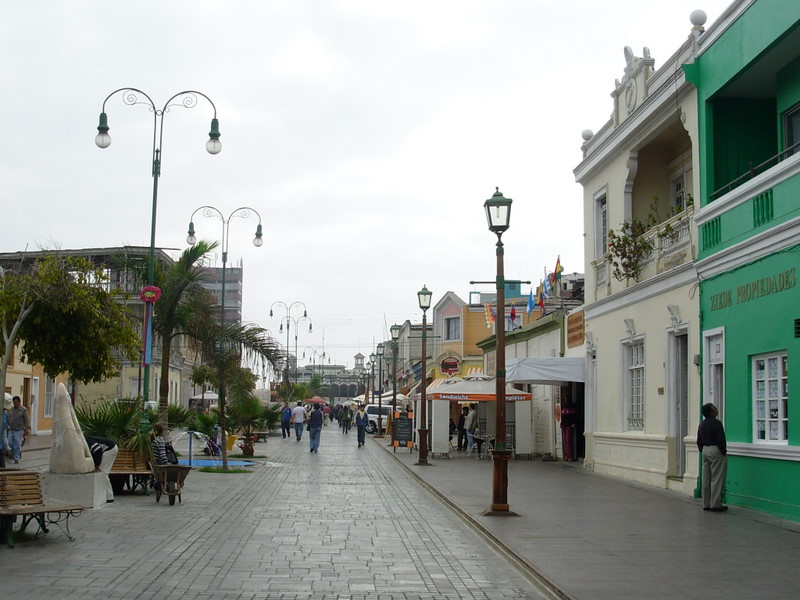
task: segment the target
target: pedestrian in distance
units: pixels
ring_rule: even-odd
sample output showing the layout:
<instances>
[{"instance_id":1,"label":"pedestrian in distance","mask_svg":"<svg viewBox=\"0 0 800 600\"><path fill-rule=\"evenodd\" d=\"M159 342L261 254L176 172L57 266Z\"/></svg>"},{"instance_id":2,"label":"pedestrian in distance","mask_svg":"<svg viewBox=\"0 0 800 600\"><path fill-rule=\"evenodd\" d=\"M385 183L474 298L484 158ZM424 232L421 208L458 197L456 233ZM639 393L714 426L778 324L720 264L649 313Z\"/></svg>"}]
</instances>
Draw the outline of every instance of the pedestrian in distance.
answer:
<instances>
[{"instance_id":1,"label":"pedestrian in distance","mask_svg":"<svg viewBox=\"0 0 800 600\"><path fill-rule=\"evenodd\" d=\"M565 394L562 399L561 408L560 426L562 437L562 442L563 460L566 462L573 462L577 460L575 448L576 438L576 432L578 417L578 408L573 404L569 395Z\"/></svg>"},{"instance_id":2,"label":"pedestrian in distance","mask_svg":"<svg viewBox=\"0 0 800 600\"><path fill-rule=\"evenodd\" d=\"M326 403L322 409L323 415L323 426L327 426L330 420L331 410L330 406Z\"/></svg>"},{"instance_id":3,"label":"pedestrian in distance","mask_svg":"<svg viewBox=\"0 0 800 600\"><path fill-rule=\"evenodd\" d=\"M323 413L319 404L315 404L308 421L309 432L310 436L310 453L318 453L318 449L321 441L321 433L323 425L324 417Z\"/></svg>"},{"instance_id":4,"label":"pedestrian in distance","mask_svg":"<svg viewBox=\"0 0 800 600\"><path fill-rule=\"evenodd\" d=\"M349 430L351 425L352 417L352 411L348 405L344 405L341 410L339 415L340 421L340 425L342 429L342 433L349 434Z\"/></svg>"},{"instance_id":5,"label":"pedestrian in distance","mask_svg":"<svg viewBox=\"0 0 800 600\"><path fill-rule=\"evenodd\" d=\"M113 488L110 481L109 476L111 470L118 452L118 447L116 443L110 439L97 436L84 435L93 459L96 471L103 473L105 479L107 503L114 503L114 497Z\"/></svg>"},{"instance_id":6,"label":"pedestrian in distance","mask_svg":"<svg viewBox=\"0 0 800 600\"><path fill-rule=\"evenodd\" d=\"M478 426L478 419L476 407L474 403L469 406L469 411L465 419L465 423L464 425L467 432L468 452L471 453L475 446L475 436Z\"/></svg>"},{"instance_id":7,"label":"pedestrian in distance","mask_svg":"<svg viewBox=\"0 0 800 600\"><path fill-rule=\"evenodd\" d=\"M466 405L462 409L457 425L458 435L458 442L457 447L458 451L463 451L467 449L467 434L465 426L465 422L469 409Z\"/></svg>"},{"instance_id":8,"label":"pedestrian in distance","mask_svg":"<svg viewBox=\"0 0 800 600\"><path fill-rule=\"evenodd\" d=\"M31 428L30 421L30 417L26 408L22 404L19 396L14 396L12 400L12 407L9 412L8 421L8 439L14 463L19 463L21 456L21 450L25 440L25 436L30 434Z\"/></svg>"},{"instance_id":9,"label":"pedestrian in distance","mask_svg":"<svg viewBox=\"0 0 800 600\"><path fill-rule=\"evenodd\" d=\"M729 508L722 504L722 494L727 472L727 456L726 438L723 425L717 418L719 413L717 407L710 402L702 406L703 421L699 425L697 435L697 445L702 455L702 489L703 511L724 512Z\"/></svg>"},{"instance_id":10,"label":"pedestrian in distance","mask_svg":"<svg viewBox=\"0 0 800 600\"><path fill-rule=\"evenodd\" d=\"M362 447L365 443L365 439L366 429L369 422L368 416L363 405L359 405L358 410L355 415L355 423L357 430L358 448Z\"/></svg>"},{"instance_id":11,"label":"pedestrian in distance","mask_svg":"<svg viewBox=\"0 0 800 600\"><path fill-rule=\"evenodd\" d=\"M0 468L6 468L5 458L9 450L7 438L8 418L8 411L13 405L10 395L6 395L3 406L0 410Z\"/></svg>"},{"instance_id":12,"label":"pedestrian in distance","mask_svg":"<svg viewBox=\"0 0 800 600\"><path fill-rule=\"evenodd\" d=\"M291 430L292 410L289 406L288 402L284 402L281 414L281 423L282 437L285 439L291 437Z\"/></svg>"},{"instance_id":13,"label":"pedestrian in distance","mask_svg":"<svg viewBox=\"0 0 800 600\"><path fill-rule=\"evenodd\" d=\"M302 436L307 415L306 410L298 400L295 407L292 411L292 420L295 430L296 440L300 443Z\"/></svg>"}]
</instances>

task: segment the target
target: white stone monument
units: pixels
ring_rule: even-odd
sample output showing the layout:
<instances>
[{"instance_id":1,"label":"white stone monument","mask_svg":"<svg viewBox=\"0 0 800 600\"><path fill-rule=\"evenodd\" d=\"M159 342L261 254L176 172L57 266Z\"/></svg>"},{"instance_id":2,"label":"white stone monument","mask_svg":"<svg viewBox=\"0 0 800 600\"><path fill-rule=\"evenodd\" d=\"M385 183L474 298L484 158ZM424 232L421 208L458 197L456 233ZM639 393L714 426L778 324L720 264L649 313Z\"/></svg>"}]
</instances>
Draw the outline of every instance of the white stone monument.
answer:
<instances>
[{"instance_id":1,"label":"white stone monument","mask_svg":"<svg viewBox=\"0 0 800 600\"><path fill-rule=\"evenodd\" d=\"M50 473L42 477L43 492L46 497L69 503L76 503L88 508L95 508L106 504L105 475L96 471L93 459L74 410L70 396L65 386L62 382L58 387L55 399L50 460Z\"/></svg>"}]
</instances>

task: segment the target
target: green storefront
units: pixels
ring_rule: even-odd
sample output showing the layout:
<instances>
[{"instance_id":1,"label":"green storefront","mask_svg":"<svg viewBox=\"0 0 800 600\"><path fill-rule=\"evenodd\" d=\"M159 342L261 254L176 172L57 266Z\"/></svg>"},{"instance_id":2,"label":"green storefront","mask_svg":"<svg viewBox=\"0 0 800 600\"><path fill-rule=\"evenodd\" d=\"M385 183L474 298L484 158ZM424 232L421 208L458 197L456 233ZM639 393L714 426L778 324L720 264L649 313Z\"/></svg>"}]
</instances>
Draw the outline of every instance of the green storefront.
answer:
<instances>
[{"instance_id":1,"label":"green storefront","mask_svg":"<svg viewBox=\"0 0 800 600\"><path fill-rule=\"evenodd\" d=\"M800 287L797 282L800 260L800 3L796 0L749 0L735 3L700 41L702 48L695 63L683 66L688 80L698 88L701 204L696 217L699 234L697 268L700 280L702 403L712 402L719 407L728 437L729 453L725 501L800 522L800 396L789 396L789 367L800 364Z\"/></svg>"}]
</instances>

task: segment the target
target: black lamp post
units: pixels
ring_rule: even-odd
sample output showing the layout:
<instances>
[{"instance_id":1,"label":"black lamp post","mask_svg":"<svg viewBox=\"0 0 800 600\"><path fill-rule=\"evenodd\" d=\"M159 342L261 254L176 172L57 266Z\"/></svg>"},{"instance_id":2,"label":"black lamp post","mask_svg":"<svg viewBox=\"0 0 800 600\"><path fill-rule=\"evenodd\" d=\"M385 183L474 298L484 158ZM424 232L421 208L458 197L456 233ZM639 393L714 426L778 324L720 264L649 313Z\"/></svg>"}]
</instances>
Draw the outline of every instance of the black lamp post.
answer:
<instances>
[{"instance_id":1,"label":"black lamp post","mask_svg":"<svg viewBox=\"0 0 800 600\"><path fill-rule=\"evenodd\" d=\"M370 398L369 389L371 384L371 380L370 376L372 365L368 360L364 366L364 405L369 404L369 396Z\"/></svg>"},{"instance_id":2,"label":"black lamp post","mask_svg":"<svg viewBox=\"0 0 800 600\"><path fill-rule=\"evenodd\" d=\"M198 102L198 97L205 99L213 108L209 137L205 147L208 153L215 155L221 151L220 132L215 106L209 97L200 92L192 90L183 91L171 96L160 110L148 95L139 89L127 87L118 89L107 96L103 102L95 142L100 149L107 149L111 144L106 107L108 101L113 95L123 92L122 101L128 106L139 105L147 106L153 116L152 175L153 181L150 240L146 292L153 294L155 274L155 243L158 191L158 184L161 172L161 150L163 138L163 119L172 107L194 108ZM144 367L143 400L145 407L149 399L150 379L150 366L152 355L152 321L150 314L154 300L145 300L147 309L144 350L142 363ZM169 357L162 357L162 361L169 360Z\"/></svg>"},{"instance_id":3,"label":"black lamp post","mask_svg":"<svg viewBox=\"0 0 800 600\"><path fill-rule=\"evenodd\" d=\"M396 363L398 351L398 341L401 328L399 325L395 324L390 329L391 336L392 364L392 415L391 438L394 439L395 427L394 419L395 419L397 395Z\"/></svg>"},{"instance_id":4,"label":"black lamp post","mask_svg":"<svg viewBox=\"0 0 800 600\"><path fill-rule=\"evenodd\" d=\"M378 396L379 400L378 405L378 423L376 438L383 438L382 415L382 399L383 391L382 387L383 385L382 372L384 349L384 343L379 343L377 347L377 354L379 371L378 384Z\"/></svg>"},{"instance_id":5,"label":"black lamp post","mask_svg":"<svg viewBox=\"0 0 800 600\"><path fill-rule=\"evenodd\" d=\"M428 466L428 456L427 399L426 395L427 379L427 327L426 312L431 306L432 293L424 285L422 290L417 293L418 297L419 306L423 313L422 329L421 360L421 389L420 393L421 405L419 425L417 429L419 437L419 458L416 465L424 466Z\"/></svg>"},{"instance_id":6,"label":"black lamp post","mask_svg":"<svg viewBox=\"0 0 800 600\"><path fill-rule=\"evenodd\" d=\"M497 297L497 317L495 321L496 355L496 405L495 446L492 451L493 463L493 492L491 509L483 514L494 516L513 515L509 508L507 499L508 481L508 463L511 452L506 448L505 387L506 374L505 353L505 288L502 235L509 227L512 200L503 196L496 187L496 192L484 204L489 230L497 235L496 251L497 263L496 293Z\"/></svg>"}]
</instances>

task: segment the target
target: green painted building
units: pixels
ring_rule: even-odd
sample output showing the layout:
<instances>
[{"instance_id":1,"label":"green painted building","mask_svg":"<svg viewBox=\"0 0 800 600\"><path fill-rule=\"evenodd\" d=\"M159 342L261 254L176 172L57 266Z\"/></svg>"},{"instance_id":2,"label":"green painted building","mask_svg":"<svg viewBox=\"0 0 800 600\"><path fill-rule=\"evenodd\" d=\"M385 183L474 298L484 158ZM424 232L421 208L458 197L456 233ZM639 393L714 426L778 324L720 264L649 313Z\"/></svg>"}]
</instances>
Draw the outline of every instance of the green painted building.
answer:
<instances>
[{"instance_id":1,"label":"green painted building","mask_svg":"<svg viewBox=\"0 0 800 600\"><path fill-rule=\"evenodd\" d=\"M789 367L800 364L800 288L797 281L800 259L800 2L796 0L746 0L733 3L713 28L713 35L702 38L702 48L693 64L683 66L687 77L698 89L698 107L700 176L699 209L696 213L702 344L698 363L702 376L702 402L716 403L726 428L729 450L725 501L800 522L800 395L789 395Z\"/></svg>"}]
</instances>

